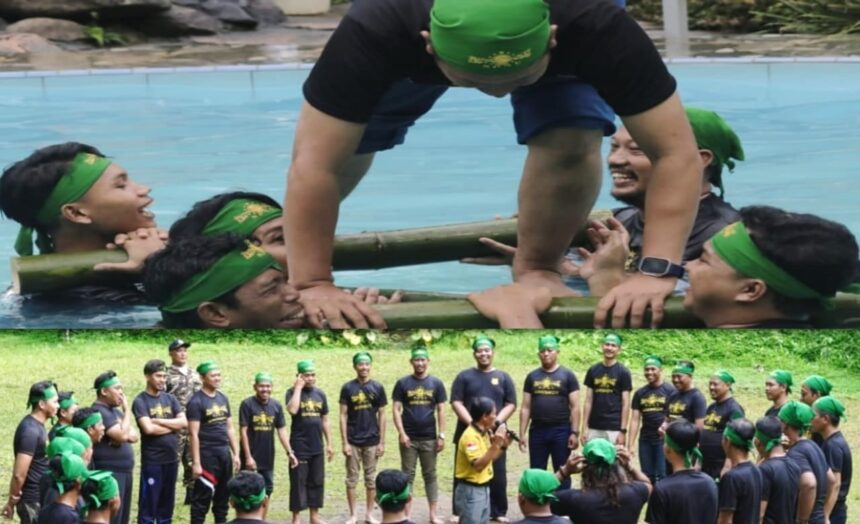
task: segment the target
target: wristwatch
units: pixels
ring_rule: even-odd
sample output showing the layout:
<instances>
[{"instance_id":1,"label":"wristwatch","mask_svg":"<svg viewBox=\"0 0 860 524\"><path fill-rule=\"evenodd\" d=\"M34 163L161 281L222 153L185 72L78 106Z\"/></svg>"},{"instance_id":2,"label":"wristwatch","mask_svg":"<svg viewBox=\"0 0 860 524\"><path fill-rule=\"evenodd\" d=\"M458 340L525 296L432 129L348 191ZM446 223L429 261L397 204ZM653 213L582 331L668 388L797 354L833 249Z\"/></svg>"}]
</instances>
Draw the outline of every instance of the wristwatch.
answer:
<instances>
[{"instance_id":1,"label":"wristwatch","mask_svg":"<svg viewBox=\"0 0 860 524\"><path fill-rule=\"evenodd\" d=\"M440 431L437 435L437 439L445 440L445 434L441 432Z\"/></svg>"},{"instance_id":2,"label":"wristwatch","mask_svg":"<svg viewBox=\"0 0 860 524\"><path fill-rule=\"evenodd\" d=\"M629 431L625 428L621 428L623 429L620 429L620 433L625 434L625 436L628 432Z\"/></svg>"},{"instance_id":3,"label":"wristwatch","mask_svg":"<svg viewBox=\"0 0 860 524\"><path fill-rule=\"evenodd\" d=\"M639 272L645 275L655 277L670 277L679 278L683 277L685 270L683 266L675 263L668 259L652 257L644 257L640 260L638 268Z\"/></svg>"}]
</instances>

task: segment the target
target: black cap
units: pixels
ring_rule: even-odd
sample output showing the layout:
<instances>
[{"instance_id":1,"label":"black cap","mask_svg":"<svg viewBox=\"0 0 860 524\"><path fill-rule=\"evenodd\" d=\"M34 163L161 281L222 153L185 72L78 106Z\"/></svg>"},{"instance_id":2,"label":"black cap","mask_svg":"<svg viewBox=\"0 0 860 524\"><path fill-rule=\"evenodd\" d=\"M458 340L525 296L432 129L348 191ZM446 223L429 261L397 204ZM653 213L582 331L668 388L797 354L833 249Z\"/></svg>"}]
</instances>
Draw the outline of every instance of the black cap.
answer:
<instances>
[{"instance_id":1,"label":"black cap","mask_svg":"<svg viewBox=\"0 0 860 524\"><path fill-rule=\"evenodd\" d=\"M172 341L169 346L169 351L173 351L183 347L187 348L191 346L191 343L185 341L181 339L177 339L173 341Z\"/></svg>"}]
</instances>

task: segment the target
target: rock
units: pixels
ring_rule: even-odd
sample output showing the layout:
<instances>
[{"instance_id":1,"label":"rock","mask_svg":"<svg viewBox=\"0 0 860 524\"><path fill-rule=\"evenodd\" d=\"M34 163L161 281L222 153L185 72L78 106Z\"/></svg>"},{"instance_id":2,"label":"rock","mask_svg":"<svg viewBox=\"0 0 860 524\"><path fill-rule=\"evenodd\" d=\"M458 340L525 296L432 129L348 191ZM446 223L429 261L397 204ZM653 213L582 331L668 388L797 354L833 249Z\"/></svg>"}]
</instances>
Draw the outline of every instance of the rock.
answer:
<instances>
[{"instance_id":1,"label":"rock","mask_svg":"<svg viewBox=\"0 0 860 524\"><path fill-rule=\"evenodd\" d=\"M138 28L150 36L175 37L187 35L207 35L217 33L222 27L219 20L205 13L191 8L174 5L171 9L157 14L144 20Z\"/></svg>"},{"instance_id":2,"label":"rock","mask_svg":"<svg viewBox=\"0 0 860 524\"><path fill-rule=\"evenodd\" d=\"M15 20L34 17L44 17L67 18L82 20L88 20L91 12L98 12L100 19L113 19L145 16L169 9L171 5L170 0L1 0L0 5L0 15Z\"/></svg>"},{"instance_id":3,"label":"rock","mask_svg":"<svg viewBox=\"0 0 860 524\"><path fill-rule=\"evenodd\" d=\"M257 24L257 20L247 13L239 4L237 0L205 0L200 3L200 9L206 13L226 23L245 28L253 29Z\"/></svg>"},{"instance_id":4,"label":"rock","mask_svg":"<svg viewBox=\"0 0 860 524\"><path fill-rule=\"evenodd\" d=\"M22 33L9 34L0 34L0 57L16 57L24 55L28 55L33 52L48 52L53 51L60 52L61 50L46 39L38 35Z\"/></svg>"},{"instance_id":5,"label":"rock","mask_svg":"<svg viewBox=\"0 0 860 524\"><path fill-rule=\"evenodd\" d=\"M287 18L281 8L276 5L273 0L248 0L248 4L245 10L258 21L259 25L279 25L286 21Z\"/></svg>"},{"instance_id":6,"label":"rock","mask_svg":"<svg viewBox=\"0 0 860 524\"><path fill-rule=\"evenodd\" d=\"M71 42L87 39L84 26L71 21L59 19L38 17L40 18L28 18L12 24L6 28L7 32L14 33L30 33L38 35L50 40L64 42Z\"/></svg>"}]
</instances>

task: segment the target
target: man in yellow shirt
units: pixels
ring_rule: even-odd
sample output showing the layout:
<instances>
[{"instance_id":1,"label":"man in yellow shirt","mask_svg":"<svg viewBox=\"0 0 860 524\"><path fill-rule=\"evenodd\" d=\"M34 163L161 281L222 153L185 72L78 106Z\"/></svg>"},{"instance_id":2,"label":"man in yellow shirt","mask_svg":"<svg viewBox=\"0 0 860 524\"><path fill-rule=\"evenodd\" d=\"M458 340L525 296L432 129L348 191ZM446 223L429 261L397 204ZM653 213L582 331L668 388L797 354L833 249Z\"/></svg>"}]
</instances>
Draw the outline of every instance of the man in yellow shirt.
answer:
<instances>
[{"instance_id":1,"label":"man in yellow shirt","mask_svg":"<svg viewBox=\"0 0 860 524\"><path fill-rule=\"evenodd\" d=\"M455 474L457 481L454 496L454 502L459 514L459 524L486 524L489 520L489 484L493 476L492 462L501 455L511 442L507 428L503 423L494 431L496 416L495 402L486 397L477 397L469 404L469 412L472 422L463 433L458 443L456 455Z\"/></svg>"}]
</instances>

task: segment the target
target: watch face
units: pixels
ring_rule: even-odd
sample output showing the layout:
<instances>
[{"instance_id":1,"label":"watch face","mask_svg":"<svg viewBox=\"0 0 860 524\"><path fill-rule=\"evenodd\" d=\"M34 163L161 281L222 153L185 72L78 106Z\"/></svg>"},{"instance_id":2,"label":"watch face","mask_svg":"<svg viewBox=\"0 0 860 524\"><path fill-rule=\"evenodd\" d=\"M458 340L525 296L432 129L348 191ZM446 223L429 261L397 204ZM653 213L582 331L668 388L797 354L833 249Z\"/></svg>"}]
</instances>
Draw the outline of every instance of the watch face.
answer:
<instances>
[{"instance_id":1,"label":"watch face","mask_svg":"<svg viewBox=\"0 0 860 524\"><path fill-rule=\"evenodd\" d=\"M646 257L641 260L640 271L647 274L665 274L669 269L671 263L669 260L649 257Z\"/></svg>"}]
</instances>

